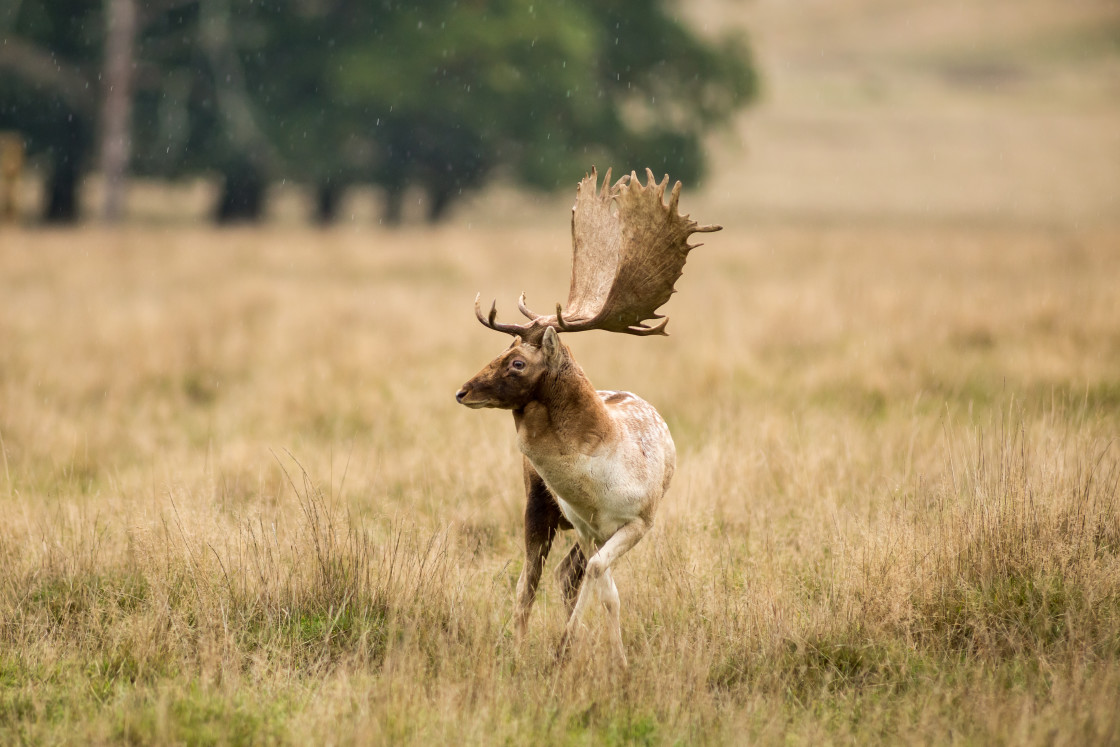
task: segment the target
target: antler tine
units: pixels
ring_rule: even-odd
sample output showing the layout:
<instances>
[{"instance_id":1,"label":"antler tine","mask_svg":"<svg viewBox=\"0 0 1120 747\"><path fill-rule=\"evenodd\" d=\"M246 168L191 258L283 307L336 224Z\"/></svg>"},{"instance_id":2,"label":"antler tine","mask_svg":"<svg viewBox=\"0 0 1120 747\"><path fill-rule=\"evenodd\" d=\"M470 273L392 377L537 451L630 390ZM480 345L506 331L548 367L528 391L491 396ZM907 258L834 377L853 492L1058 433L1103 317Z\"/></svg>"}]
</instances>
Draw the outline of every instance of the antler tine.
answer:
<instances>
[{"instance_id":1,"label":"antler tine","mask_svg":"<svg viewBox=\"0 0 1120 747\"><path fill-rule=\"evenodd\" d=\"M536 314L529 309L526 304L526 295L524 290L519 297L518 302L518 309L522 314L531 320L536 320L540 316Z\"/></svg>"},{"instance_id":2,"label":"antler tine","mask_svg":"<svg viewBox=\"0 0 1120 747\"><path fill-rule=\"evenodd\" d=\"M489 327L493 321L493 318L496 314L496 298L491 310L491 317L489 321L483 316L480 305L481 292L479 292L476 296L474 307L477 318L482 324Z\"/></svg>"},{"instance_id":3,"label":"antler tine","mask_svg":"<svg viewBox=\"0 0 1120 747\"><path fill-rule=\"evenodd\" d=\"M479 303L481 294L478 293L474 303L476 316L483 325L493 330L513 335L524 335L533 327L533 323L525 325L521 325L501 323L496 322L496 299L492 304L488 314L484 316Z\"/></svg>"},{"instance_id":4,"label":"antler tine","mask_svg":"<svg viewBox=\"0 0 1120 747\"><path fill-rule=\"evenodd\" d=\"M634 325L627 328L626 333L638 336L644 336L657 335L668 336L668 332L664 331L669 319L663 318L655 324L648 327L638 325Z\"/></svg>"},{"instance_id":5,"label":"antler tine","mask_svg":"<svg viewBox=\"0 0 1120 747\"><path fill-rule=\"evenodd\" d=\"M573 331L574 328L563 318L561 303L557 302L556 307L556 324L561 331Z\"/></svg>"},{"instance_id":6,"label":"antler tine","mask_svg":"<svg viewBox=\"0 0 1120 747\"><path fill-rule=\"evenodd\" d=\"M602 329L599 322L592 320L580 322L570 322L564 318L561 304L557 302L555 324L551 319L545 318L545 326L555 326L560 332L574 332L598 329ZM648 327L638 323L622 329L615 328L614 331L637 336L668 335L664 330L668 322L668 318L661 317L658 322Z\"/></svg>"},{"instance_id":7,"label":"antler tine","mask_svg":"<svg viewBox=\"0 0 1120 747\"><path fill-rule=\"evenodd\" d=\"M682 183L678 180L674 185L671 193L669 205L670 215L678 215L679 199L682 187Z\"/></svg>"},{"instance_id":8,"label":"antler tine","mask_svg":"<svg viewBox=\"0 0 1120 747\"><path fill-rule=\"evenodd\" d=\"M606 199L609 195L612 188L611 181L612 168L610 166L605 172L600 194L602 198Z\"/></svg>"},{"instance_id":9,"label":"antler tine","mask_svg":"<svg viewBox=\"0 0 1120 747\"><path fill-rule=\"evenodd\" d=\"M644 189L648 189L656 187L656 191L659 197L663 197L665 189L668 183L669 177L666 173L661 181L662 182L657 182L651 169L646 167L647 182Z\"/></svg>"}]
</instances>

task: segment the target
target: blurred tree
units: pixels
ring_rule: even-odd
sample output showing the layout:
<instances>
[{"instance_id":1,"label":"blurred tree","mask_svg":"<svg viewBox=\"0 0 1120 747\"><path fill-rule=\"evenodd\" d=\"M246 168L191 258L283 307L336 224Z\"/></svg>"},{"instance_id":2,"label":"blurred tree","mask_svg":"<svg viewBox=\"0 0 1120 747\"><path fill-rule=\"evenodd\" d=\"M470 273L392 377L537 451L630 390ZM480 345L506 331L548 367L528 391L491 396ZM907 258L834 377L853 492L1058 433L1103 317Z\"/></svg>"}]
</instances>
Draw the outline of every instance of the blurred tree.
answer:
<instances>
[{"instance_id":1,"label":"blurred tree","mask_svg":"<svg viewBox=\"0 0 1120 747\"><path fill-rule=\"evenodd\" d=\"M316 217L323 222L333 219L342 192L349 183L373 181L374 132L360 110L345 108L332 97L326 82L341 63L338 52L343 46L369 44L386 16L381 4L357 0L274 0L260 4L261 44L244 57L245 90L259 110L269 113L259 120L268 142L274 145L278 174L289 181L310 185L316 191Z\"/></svg>"},{"instance_id":2,"label":"blurred tree","mask_svg":"<svg viewBox=\"0 0 1120 747\"><path fill-rule=\"evenodd\" d=\"M126 164L139 173L168 177L216 170L226 177L215 215L222 220L258 217L265 187L278 161L271 140L255 123L261 112L246 91L241 59L269 41L260 20L264 11L252 0L149 0L137 7L132 0L111 0L59 3L48 0L18 0L0 6L0 127L23 132L31 156L49 162L44 217L47 221L72 221L78 216L77 190L83 173L91 165L95 134L100 134L107 185L107 215L119 210L119 184Z\"/></svg>"},{"instance_id":3,"label":"blurred tree","mask_svg":"<svg viewBox=\"0 0 1120 747\"><path fill-rule=\"evenodd\" d=\"M262 57L280 35L271 25L267 3L248 0L164 0L149 3L137 49L142 67L135 100L134 169L141 174L168 177L217 172L222 178L213 218L222 223L258 219L263 212L265 191L270 180L279 175L285 159L268 129L268 122L278 114L261 82L251 80L247 70L251 61ZM285 81L276 78L271 85L283 86Z\"/></svg>"},{"instance_id":4,"label":"blurred tree","mask_svg":"<svg viewBox=\"0 0 1120 747\"><path fill-rule=\"evenodd\" d=\"M123 214L126 177L130 155L132 129L131 125L133 78L135 63L134 49L137 15L136 0L105 0L106 24L104 78L105 92L101 109L101 169L105 184L103 216L109 222L119 221Z\"/></svg>"},{"instance_id":5,"label":"blurred tree","mask_svg":"<svg viewBox=\"0 0 1120 747\"><path fill-rule=\"evenodd\" d=\"M0 6L0 129L14 129L22 134L30 156L47 161L46 198L44 202L44 219L51 222L73 222L78 212L78 187L82 173L89 163L99 106L96 70L100 63L103 29L100 3L53 3L46 0L17 0Z\"/></svg>"},{"instance_id":6,"label":"blurred tree","mask_svg":"<svg viewBox=\"0 0 1120 747\"><path fill-rule=\"evenodd\" d=\"M318 219L331 220L343 190L353 183L373 183L385 189L385 220L398 222L408 187L422 188L428 217L438 221L455 201L497 174L547 190L579 178L591 162L627 169L648 166L694 182L703 173L702 136L753 97L756 81L745 43L703 40L672 16L663 0L428 0L418 3L354 0L149 0L139 5L134 50L132 168L139 173L169 177L209 171L225 176L215 215L220 221L259 217L267 184L278 177L314 187ZM0 13L0 68L17 74L0 78L0 124L26 132L31 152L51 155L51 214L73 214L74 193L105 100L96 82L104 64L106 24L101 11L119 0L62 5L45 0L18 0Z\"/></svg>"},{"instance_id":7,"label":"blurred tree","mask_svg":"<svg viewBox=\"0 0 1120 747\"><path fill-rule=\"evenodd\" d=\"M419 184L428 195L428 218L439 219L459 196L480 186L494 172L504 172L524 183L547 189L579 178L592 160L629 169L651 166L694 181L704 169L701 142L704 131L726 120L755 94L756 78L744 43L703 41L672 16L659 0L493 0L489 2L430 1L425 3L382 6L374 22L360 33L339 39L324 76L326 91L343 120L373 133L374 160L372 180L387 190L386 219L399 220L403 189Z\"/></svg>"},{"instance_id":8,"label":"blurred tree","mask_svg":"<svg viewBox=\"0 0 1120 747\"><path fill-rule=\"evenodd\" d=\"M405 190L415 186L424 190L428 218L438 221L455 201L498 173L546 190L579 178L592 160L633 169L649 165L693 182L703 174L702 136L754 96L756 81L746 45L740 41L709 42L696 36L656 0L555 0L546 4L527 0L428 0L422 3L366 2L360 0L244 0L200 0L198 14L147 32L148 41L197 25L202 43L189 54L159 63L165 74L173 68L171 91L149 101L147 120L173 133L176 118L155 115L154 109L176 108L189 125L175 141L184 149L181 169L200 157L227 175L220 217L242 200L250 217L269 178L280 177L315 188L317 219L332 220L342 192L351 183L374 183L385 190L384 219L392 224L401 220ZM168 163L164 134L148 138L151 164Z\"/></svg>"}]
</instances>

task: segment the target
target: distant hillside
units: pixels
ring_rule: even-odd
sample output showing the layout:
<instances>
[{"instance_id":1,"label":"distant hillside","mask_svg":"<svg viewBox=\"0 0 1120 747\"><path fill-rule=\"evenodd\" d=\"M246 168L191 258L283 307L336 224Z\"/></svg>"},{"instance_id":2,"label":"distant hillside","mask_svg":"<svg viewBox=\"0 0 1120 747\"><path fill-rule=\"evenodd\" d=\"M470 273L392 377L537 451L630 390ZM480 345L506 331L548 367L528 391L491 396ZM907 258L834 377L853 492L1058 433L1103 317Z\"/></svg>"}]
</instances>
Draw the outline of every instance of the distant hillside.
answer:
<instances>
[{"instance_id":1,"label":"distant hillside","mask_svg":"<svg viewBox=\"0 0 1120 747\"><path fill-rule=\"evenodd\" d=\"M986 0L949 5L925 0L764 0L740 2L708 0L687 6L697 27L713 30L739 26L747 30L761 62L765 90L763 103L743 118L737 130L712 142L723 154L705 192L721 213L746 219L901 220L1039 223L1047 225L1110 221L1120 218L1120 4L1098 0Z\"/></svg>"}]
</instances>

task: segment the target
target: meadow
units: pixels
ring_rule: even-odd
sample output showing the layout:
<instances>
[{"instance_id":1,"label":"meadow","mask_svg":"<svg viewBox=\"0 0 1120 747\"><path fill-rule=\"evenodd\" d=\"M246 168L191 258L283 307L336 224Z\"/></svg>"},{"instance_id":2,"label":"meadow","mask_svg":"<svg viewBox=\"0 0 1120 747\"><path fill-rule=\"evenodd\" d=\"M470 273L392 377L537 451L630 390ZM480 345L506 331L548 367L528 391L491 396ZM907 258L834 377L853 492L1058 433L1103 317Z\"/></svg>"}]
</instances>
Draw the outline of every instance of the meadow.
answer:
<instances>
[{"instance_id":1,"label":"meadow","mask_svg":"<svg viewBox=\"0 0 1120 747\"><path fill-rule=\"evenodd\" d=\"M615 668L597 616L586 646L564 665L554 657L565 614L548 570L524 646L515 645L509 620L521 556L522 489L510 415L457 406L453 392L507 343L472 319L474 293L497 297L507 318L521 289L542 308L566 295L568 240L562 212L555 225L316 230L287 226L225 231L180 226L58 231L8 229L0 256L0 742L245 744L512 743L606 744L838 742L1116 744L1120 734L1120 234L1115 228L773 224L724 230L693 253L670 305L670 338L634 339L595 332L567 336L574 353L598 387L634 390L657 406L672 427L680 468L651 534L618 563L629 672ZM572 540L555 547L549 572Z\"/></svg>"},{"instance_id":2,"label":"meadow","mask_svg":"<svg viewBox=\"0 0 1120 747\"><path fill-rule=\"evenodd\" d=\"M522 480L510 414L459 407L453 393L508 342L472 318L476 292L513 320L520 291L540 310L567 298L570 192L547 199L500 186L463 205L446 226L380 230L368 193L352 195L337 229L306 228L294 189L277 189L266 225L219 231L204 226L213 184L140 185L130 193L129 225L54 229L0 226L0 744L931 744L1100 745L1120 743L1120 92L1120 17L1112 0L704 2L687 4L690 21L706 31L745 27L757 47L765 88L757 109L712 139L713 169L705 188L686 185L681 208L726 228L693 253L669 305L669 338L639 339L589 331L565 339L596 386L638 392L664 414L678 446L678 471L651 533L616 566L629 671L612 666L601 617L593 617L586 647L556 662L565 608L550 573L572 540L557 541L523 645L515 643L510 618L522 553Z\"/></svg>"}]
</instances>

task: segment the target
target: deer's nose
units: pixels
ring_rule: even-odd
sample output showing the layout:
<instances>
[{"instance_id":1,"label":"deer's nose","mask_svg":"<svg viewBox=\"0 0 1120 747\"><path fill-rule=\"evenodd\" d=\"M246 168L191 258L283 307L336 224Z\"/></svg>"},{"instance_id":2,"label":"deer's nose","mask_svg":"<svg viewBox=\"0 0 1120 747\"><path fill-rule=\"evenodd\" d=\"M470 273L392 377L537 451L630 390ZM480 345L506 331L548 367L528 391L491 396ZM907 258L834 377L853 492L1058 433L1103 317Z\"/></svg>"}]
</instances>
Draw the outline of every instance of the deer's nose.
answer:
<instances>
[{"instance_id":1,"label":"deer's nose","mask_svg":"<svg viewBox=\"0 0 1120 747\"><path fill-rule=\"evenodd\" d=\"M468 392L466 388L462 388L456 393L455 397L457 402L462 403L463 398L467 395Z\"/></svg>"}]
</instances>

